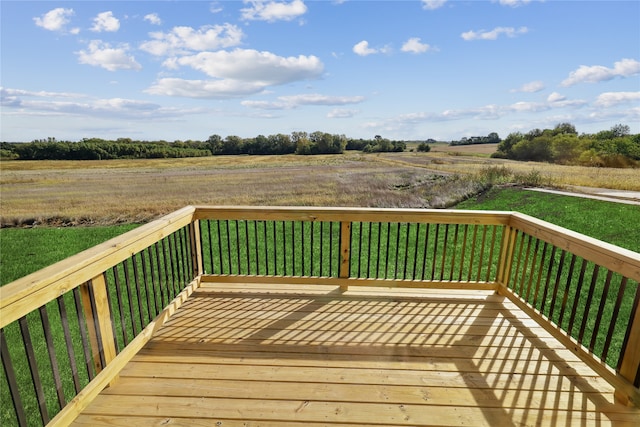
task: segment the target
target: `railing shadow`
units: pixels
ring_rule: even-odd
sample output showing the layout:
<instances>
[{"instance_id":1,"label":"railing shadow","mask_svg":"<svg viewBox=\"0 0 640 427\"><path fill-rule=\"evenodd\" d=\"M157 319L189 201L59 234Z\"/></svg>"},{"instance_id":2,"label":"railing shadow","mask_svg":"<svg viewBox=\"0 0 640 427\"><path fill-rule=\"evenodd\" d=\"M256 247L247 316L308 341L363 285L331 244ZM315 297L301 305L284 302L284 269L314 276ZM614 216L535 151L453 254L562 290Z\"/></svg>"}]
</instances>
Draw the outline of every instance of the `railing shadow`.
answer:
<instances>
[{"instance_id":1,"label":"railing shadow","mask_svg":"<svg viewBox=\"0 0 640 427\"><path fill-rule=\"evenodd\" d=\"M383 367L387 361L397 362L393 369L457 372L460 376L446 387L463 388L469 392L472 402L455 402L453 405L475 407L482 411L487 422L508 426L536 424L567 425L588 425L613 422L607 415L616 405L591 383L598 374L575 370L571 364L579 360L534 323L522 319L523 314L496 295L462 297L369 296L352 292L342 293L339 288L310 294L268 293L264 291L197 290L180 310L152 340L141 354L187 354L205 359L213 354L229 358L272 359L276 355L298 367L315 366L318 360L338 361L352 368ZM425 394L424 405L437 400L430 393Z\"/></svg>"}]
</instances>

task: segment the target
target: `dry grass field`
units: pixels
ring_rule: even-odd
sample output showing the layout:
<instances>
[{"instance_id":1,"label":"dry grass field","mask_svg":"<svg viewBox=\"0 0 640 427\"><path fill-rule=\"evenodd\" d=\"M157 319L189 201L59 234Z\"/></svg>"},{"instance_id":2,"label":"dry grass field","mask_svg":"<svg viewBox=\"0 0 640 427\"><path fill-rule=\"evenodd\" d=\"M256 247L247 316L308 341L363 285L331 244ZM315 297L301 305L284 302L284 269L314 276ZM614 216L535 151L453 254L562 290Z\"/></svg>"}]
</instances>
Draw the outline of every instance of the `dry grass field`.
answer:
<instances>
[{"instance_id":1,"label":"dry grass field","mask_svg":"<svg viewBox=\"0 0 640 427\"><path fill-rule=\"evenodd\" d=\"M3 226L38 224L110 224L147 221L189 204L235 205L357 206L396 207L446 207L483 188L475 175L490 166L505 167L517 174L535 173L547 185L583 185L640 191L639 171L627 169L600 169L515 162L488 158L486 153L478 152L488 147L469 146L447 151L391 153L363 155L352 151L342 155L312 156L227 156L179 159L80 161L2 161L0 168L1 221Z\"/></svg>"}]
</instances>

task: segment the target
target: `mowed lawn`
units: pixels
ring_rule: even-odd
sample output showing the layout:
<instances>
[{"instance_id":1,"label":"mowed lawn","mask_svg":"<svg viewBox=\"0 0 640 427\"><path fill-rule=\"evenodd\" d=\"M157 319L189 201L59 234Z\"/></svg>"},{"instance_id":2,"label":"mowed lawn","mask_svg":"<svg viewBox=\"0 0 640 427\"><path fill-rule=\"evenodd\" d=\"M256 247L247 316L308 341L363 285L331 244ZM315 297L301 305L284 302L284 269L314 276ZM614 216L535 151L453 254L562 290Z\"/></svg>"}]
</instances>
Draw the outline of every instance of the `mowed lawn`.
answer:
<instances>
[{"instance_id":1,"label":"mowed lawn","mask_svg":"<svg viewBox=\"0 0 640 427\"><path fill-rule=\"evenodd\" d=\"M609 243L640 252L640 207L631 205L530 191L516 188L494 188L489 191L459 204L454 208L472 210L496 210L517 211L536 217ZM0 230L0 284L4 285L14 280L123 233L136 227L135 223L115 226L95 226L50 228L46 227L26 228L6 228Z\"/></svg>"}]
</instances>

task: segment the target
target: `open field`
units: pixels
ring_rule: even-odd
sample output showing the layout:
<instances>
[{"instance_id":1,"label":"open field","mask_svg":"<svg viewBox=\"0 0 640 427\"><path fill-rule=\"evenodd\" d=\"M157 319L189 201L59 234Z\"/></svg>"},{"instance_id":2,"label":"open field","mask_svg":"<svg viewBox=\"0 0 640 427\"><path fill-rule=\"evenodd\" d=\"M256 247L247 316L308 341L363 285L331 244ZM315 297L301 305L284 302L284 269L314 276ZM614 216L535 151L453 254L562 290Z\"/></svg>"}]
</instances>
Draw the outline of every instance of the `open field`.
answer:
<instances>
[{"instance_id":1,"label":"open field","mask_svg":"<svg viewBox=\"0 0 640 427\"><path fill-rule=\"evenodd\" d=\"M4 226L45 223L55 225L134 223L147 221L190 204L237 205L357 206L384 207L446 207L480 191L485 185L475 176L490 167L507 169L517 176L535 175L537 184L551 186L578 185L640 191L640 171L632 169L606 169L517 162L459 153L458 149L487 147L463 146L455 148L455 152L360 154L352 151L342 155L308 156L289 155L279 156L226 156L180 159L82 161L5 161L1 163L0 186L2 205L1 219Z\"/></svg>"}]
</instances>

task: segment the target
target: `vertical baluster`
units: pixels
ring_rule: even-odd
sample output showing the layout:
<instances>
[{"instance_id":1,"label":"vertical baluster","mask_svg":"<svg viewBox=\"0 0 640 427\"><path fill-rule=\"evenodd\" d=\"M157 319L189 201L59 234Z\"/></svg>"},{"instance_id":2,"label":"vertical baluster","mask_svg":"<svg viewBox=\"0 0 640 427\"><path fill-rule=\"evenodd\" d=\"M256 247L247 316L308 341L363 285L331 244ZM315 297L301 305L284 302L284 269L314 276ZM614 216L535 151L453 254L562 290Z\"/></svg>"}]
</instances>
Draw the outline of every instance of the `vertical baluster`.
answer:
<instances>
[{"instance_id":1,"label":"vertical baluster","mask_svg":"<svg viewBox=\"0 0 640 427\"><path fill-rule=\"evenodd\" d=\"M269 260L268 251L267 230L267 224L265 220L263 223L263 231L264 245L265 263L265 267L266 275L269 275Z\"/></svg>"},{"instance_id":2,"label":"vertical baluster","mask_svg":"<svg viewBox=\"0 0 640 427\"><path fill-rule=\"evenodd\" d=\"M53 337L51 333L51 329L46 306L43 305L39 308L40 318L45 338L53 378L60 409L62 409L66 404L66 400L63 391L62 380L61 382L60 371L53 341Z\"/></svg>"},{"instance_id":3,"label":"vertical baluster","mask_svg":"<svg viewBox=\"0 0 640 427\"><path fill-rule=\"evenodd\" d=\"M568 302L568 297L570 292L573 276L574 266L575 268L576 255L572 254L568 273L563 294L561 305L561 309L558 322L558 325L562 325L567 302Z\"/></svg>"},{"instance_id":4,"label":"vertical baluster","mask_svg":"<svg viewBox=\"0 0 640 427\"><path fill-rule=\"evenodd\" d=\"M324 221L320 222L320 257L319 255L320 261L320 267L319 276L323 277L324 257L323 252L323 248L325 243L324 234Z\"/></svg>"},{"instance_id":5,"label":"vertical baluster","mask_svg":"<svg viewBox=\"0 0 640 427\"><path fill-rule=\"evenodd\" d=\"M578 336L578 341L582 343L587 322L592 300L595 287L596 287L597 279L599 272L599 265L596 264L593 269L592 278L590 286L588 290L588 294L585 306L585 310L582 314L582 320Z\"/></svg>"},{"instance_id":6,"label":"vertical baluster","mask_svg":"<svg viewBox=\"0 0 640 427\"><path fill-rule=\"evenodd\" d=\"M542 253L540 257L540 262L537 277L534 295L532 305L535 309L537 303L542 275L547 248L547 244L545 241L543 244Z\"/></svg>"},{"instance_id":7,"label":"vertical baluster","mask_svg":"<svg viewBox=\"0 0 640 427\"><path fill-rule=\"evenodd\" d=\"M427 223L426 226L425 234L424 251L423 256L422 275L421 280L425 280L426 276L427 262L428 247L429 239L429 234L431 226L432 225Z\"/></svg>"},{"instance_id":8,"label":"vertical baluster","mask_svg":"<svg viewBox=\"0 0 640 427\"><path fill-rule=\"evenodd\" d=\"M482 235L480 248L479 253L480 253L479 258L477 272L475 278L476 281L480 281L481 276L481 272L483 264L483 260L485 249L486 235L487 229L487 225L483 225L482 228Z\"/></svg>"},{"instance_id":9,"label":"vertical baluster","mask_svg":"<svg viewBox=\"0 0 640 427\"><path fill-rule=\"evenodd\" d=\"M119 274L118 270L117 265L112 267L112 271L114 276L114 281L116 290L116 294L118 305L118 309L120 316L121 329L122 333L123 342L124 346L128 345L129 341L126 332L126 324L123 307L122 296L120 282L118 275Z\"/></svg>"},{"instance_id":10,"label":"vertical baluster","mask_svg":"<svg viewBox=\"0 0 640 427\"><path fill-rule=\"evenodd\" d=\"M612 315L609 323L609 327L607 331L603 350L601 358L602 361L606 362L609 352L609 350L617 322L618 317L623 298L625 293L627 282L627 277L622 277L613 311L612 310Z\"/></svg>"},{"instance_id":11,"label":"vertical baluster","mask_svg":"<svg viewBox=\"0 0 640 427\"><path fill-rule=\"evenodd\" d=\"M461 252L460 261L460 266L458 278L458 282L462 281L462 277L464 268L464 264L466 252L466 248L468 231L468 224L464 225L463 239Z\"/></svg>"},{"instance_id":12,"label":"vertical baluster","mask_svg":"<svg viewBox=\"0 0 640 427\"><path fill-rule=\"evenodd\" d=\"M421 223L417 223L416 226L415 238L414 247L414 256L413 265L412 276L412 280L416 280L417 278L417 262L418 256L419 240Z\"/></svg>"},{"instance_id":13,"label":"vertical baluster","mask_svg":"<svg viewBox=\"0 0 640 427\"><path fill-rule=\"evenodd\" d=\"M240 267L241 265L240 237L239 232L239 220L235 220L234 222L235 226L235 234L236 238L235 242L236 246L236 253L237 265L236 274L240 275L241 273Z\"/></svg>"},{"instance_id":14,"label":"vertical baluster","mask_svg":"<svg viewBox=\"0 0 640 427\"><path fill-rule=\"evenodd\" d=\"M593 352L596 343L596 339L599 334L600 324L602 320L604 313L604 309L607 302L610 284L613 272L610 270L608 270L602 294L600 298L600 302L596 317L595 318L595 322L589 346L589 350Z\"/></svg>"},{"instance_id":15,"label":"vertical baluster","mask_svg":"<svg viewBox=\"0 0 640 427\"><path fill-rule=\"evenodd\" d=\"M443 248L442 259L440 269L440 276L438 280L443 281L444 278L445 264L447 254L448 240L449 228L449 224L445 224L445 230Z\"/></svg>"},{"instance_id":16,"label":"vertical baluster","mask_svg":"<svg viewBox=\"0 0 640 427\"><path fill-rule=\"evenodd\" d=\"M28 425L22 402L20 396L18 385L16 378L7 343L4 332L4 328L0 328L0 357L5 373L13 405L19 426L23 427Z\"/></svg>"},{"instance_id":17,"label":"vertical baluster","mask_svg":"<svg viewBox=\"0 0 640 427\"><path fill-rule=\"evenodd\" d=\"M218 274L224 274L223 261L222 237L221 231L220 220L216 220L217 231L218 249L218 253L219 269Z\"/></svg>"},{"instance_id":18,"label":"vertical baluster","mask_svg":"<svg viewBox=\"0 0 640 427\"><path fill-rule=\"evenodd\" d=\"M547 298L550 284L551 276L554 264L555 258L556 246L552 246L552 251L549 259L546 277L545 281L543 294L541 302L540 313L544 313L547 301Z\"/></svg>"},{"instance_id":19,"label":"vertical baluster","mask_svg":"<svg viewBox=\"0 0 640 427\"><path fill-rule=\"evenodd\" d=\"M74 385L75 393L78 394L82 388L80 383L76 361L75 351L73 345L73 341L70 330L66 307L63 294L57 298L58 311L59 311L67 351L72 378ZM123 331L124 329L124 322L123 324Z\"/></svg>"},{"instance_id":20,"label":"vertical baluster","mask_svg":"<svg viewBox=\"0 0 640 427\"><path fill-rule=\"evenodd\" d=\"M497 233L497 226L493 225L495 226L492 226L492 233L490 247L489 256L488 258L490 262L487 263L486 269L486 273L485 282L489 282L490 281L490 277L492 266L494 265L493 260L494 248L495 248Z\"/></svg>"},{"instance_id":21,"label":"vertical baluster","mask_svg":"<svg viewBox=\"0 0 640 427\"><path fill-rule=\"evenodd\" d=\"M209 272L212 274L215 274L214 262L213 245L213 238L211 228L211 220L206 220L207 233L208 237L209 260L209 264L210 268ZM202 221L200 223L202 226ZM202 235L204 233L201 233L201 237Z\"/></svg>"},{"instance_id":22,"label":"vertical baluster","mask_svg":"<svg viewBox=\"0 0 640 427\"><path fill-rule=\"evenodd\" d=\"M458 242L459 230L459 224L455 224L454 237L453 248L453 252L449 274L449 279L450 281L454 281L454 268L456 260Z\"/></svg>"},{"instance_id":23,"label":"vertical baluster","mask_svg":"<svg viewBox=\"0 0 640 427\"><path fill-rule=\"evenodd\" d=\"M578 305L579 301L581 297L582 289L587 263L586 259L583 259L579 276L576 287L575 296L572 307L570 316L569 323L567 330L569 334L573 335L573 327Z\"/></svg>"},{"instance_id":24,"label":"vertical baluster","mask_svg":"<svg viewBox=\"0 0 640 427\"><path fill-rule=\"evenodd\" d=\"M388 277L388 268L390 248L391 228L391 223L387 223L386 241L385 262L385 271L384 278L387 279Z\"/></svg>"},{"instance_id":25,"label":"vertical baluster","mask_svg":"<svg viewBox=\"0 0 640 427\"><path fill-rule=\"evenodd\" d=\"M530 298L533 281L534 275L535 277L534 270L536 265L539 248L540 240L537 238L533 252L533 258L531 264L531 270L529 273L529 278L527 286L525 301L530 302Z\"/></svg>"},{"instance_id":26,"label":"vertical baluster","mask_svg":"<svg viewBox=\"0 0 640 427\"><path fill-rule=\"evenodd\" d=\"M434 280L435 278L436 265L438 248L439 240L439 234L440 224L436 224L435 226L435 230L434 247L432 261L431 275L430 280Z\"/></svg>"},{"instance_id":27,"label":"vertical baluster","mask_svg":"<svg viewBox=\"0 0 640 427\"><path fill-rule=\"evenodd\" d=\"M471 249L469 268L468 272L467 273L467 281L471 281L474 262L475 260L475 256L477 241L477 233L478 227L479 226L475 225L473 227L473 231Z\"/></svg>"},{"instance_id":28,"label":"vertical baluster","mask_svg":"<svg viewBox=\"0 0 640 427\"><path fill-rule=\"evenodd\" d=\"M394 279L398 279L398 267L400 248L400 235L401 225L400 223L396 223L396 237L395 256L395 260L394 273L393 277Z\"/></svg>"},{"instance_id":29,"label":"vertical baluster","mask_svg":"<svg viewBox=\"0 0 640 427\"><path fill-rule=\"evenodd\" d=\"M248 225L249 221L247 219L244 223L245 244L246 252L246 273L247 275L251 275L251 257L250 252L251 252L250 248L249 231Z\"/></svg>"},{"instance_id":30,"label":"vertical baluster","mask_svg":"<svg viewBox=\"0 0 640 427\"><path fill-rule=\"evenodd\" d=\"M24 316L18 320L23 342L31 375L33 385L36 396L41 418L44 424L48 423L50 419L48 413L45 396L37 365L34 348L32 343L26 316Z\"/></svg>"},{"instance_id":31,"label":"vertical baluster","mask_svg":"<svg viewBox=\"0 0 640 427\"><path fill-rule=\"evenodd\" d=\"M405 241L404 245L405 247L403 261L403 280L405 280L407 275L407 267L409 259L409 236L411 227L411 223L407 223L406 226Z\"/></svg>"},{"instance_id":32,"label":"vertical baluster","mask_svg":"<svg viewBox=\"0 0 640 427\"><path fill-rule=\"evenodd\" d=\"M562 272L564 267L564 263L566 251L562 250L561 252L561 256L559 261L558 266L554 288L552 296L551 305L549 312L549 319L553 319L553 314L555 310L555 306L557 305L557 296L560 285L560 281Z\"/></svg>"},{"instance_id":33,"label":"vertical baluster","mask_svg":"<svg viewBox=\"0 0 640 427\"><path fill-rule=\"evenodd\" d=\"M253 221L254 235L255 252L256 266L256 275L260 275L260 264L259 247L258 226L258 221Z\"/></svg>"}]
</instances>

